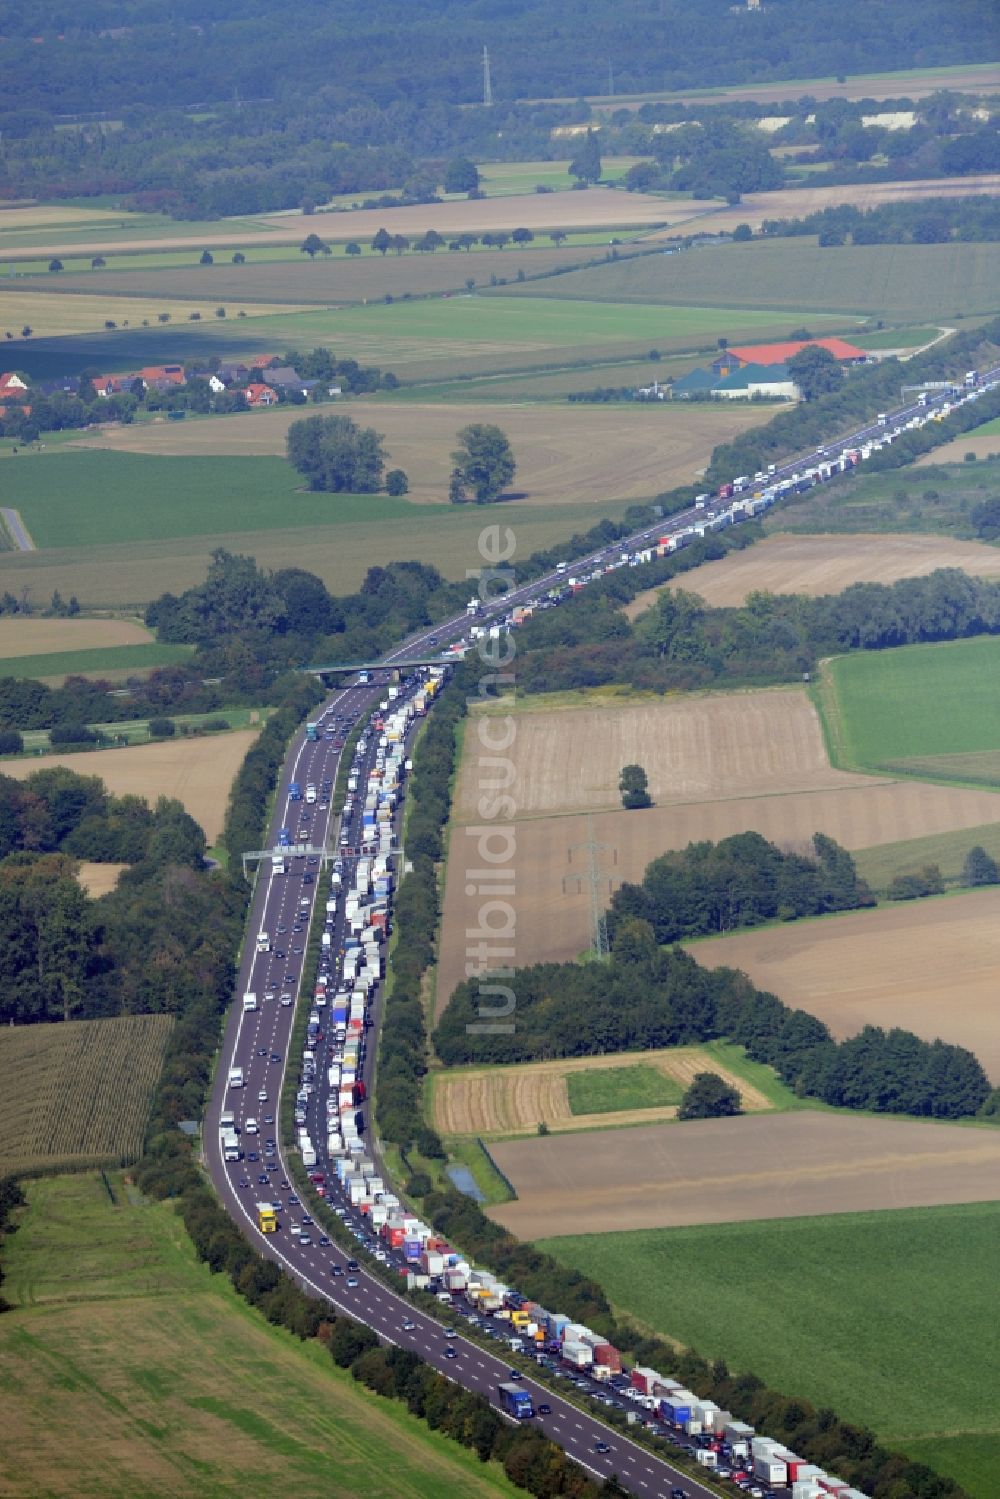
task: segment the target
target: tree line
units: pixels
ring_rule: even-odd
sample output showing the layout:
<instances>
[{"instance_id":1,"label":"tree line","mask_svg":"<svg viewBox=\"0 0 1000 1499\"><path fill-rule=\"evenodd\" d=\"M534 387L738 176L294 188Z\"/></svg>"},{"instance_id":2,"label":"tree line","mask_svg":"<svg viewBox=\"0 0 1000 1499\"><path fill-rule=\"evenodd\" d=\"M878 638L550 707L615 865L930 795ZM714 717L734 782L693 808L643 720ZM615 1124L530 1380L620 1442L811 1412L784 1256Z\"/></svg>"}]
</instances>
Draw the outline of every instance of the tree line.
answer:
<instances>
[{"instance_id":1,"label":"tree line","mask_svg":"<svg viewBox=\"0 0 1000 1499\"><path fill-rule=\"evenodd\" d=\"M964 242L993 242L1000 238L1000 205L995 198L984 195L970 195L965 197L929 197L914 201L889 202L865 209L851 204L835 205L798 218L762 221L761 230L765 237L796 237L818 235L820 246L891 244L932 244L956 240Z\"/></svg>"},{"instance_id":2,"label":"tree line","mask_svg":"<svg viewBox=\"0 0 1000 1499\"><path fill-rule=\"evenodd\" d=\"M872 1025L842 1043L834 1041L825 1025L804 1011L791 1009L774 996L755 989L745 975L731 969L705 970L681 948L658 945L651 923L634 916L617 922L609 964L542 964L518 971L506 981L517 995L517 1026L511 1035L476 1034L477 986L468 982L458 985L434 1033L434 1046L444 1065L494 1065L677 1046L723 1038L743 1045L752 1059L770 1064L796 1093L839 1107L947 1119L974 1117L992 1095L980 1062L966 1049L939 1041L927 1042L899 1028L886 1032Z\"/></svg>"}]
</instances>

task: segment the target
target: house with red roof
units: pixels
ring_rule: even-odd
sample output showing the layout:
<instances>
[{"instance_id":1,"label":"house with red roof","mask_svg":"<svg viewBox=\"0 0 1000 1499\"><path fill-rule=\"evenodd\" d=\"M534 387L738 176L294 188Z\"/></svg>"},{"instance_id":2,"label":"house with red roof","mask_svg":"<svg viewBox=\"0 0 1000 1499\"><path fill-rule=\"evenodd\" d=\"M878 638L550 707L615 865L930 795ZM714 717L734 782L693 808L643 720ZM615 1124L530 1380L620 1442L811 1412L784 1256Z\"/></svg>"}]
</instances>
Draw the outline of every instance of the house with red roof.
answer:
<instances>
[{"instance_id":1,"label":"house with red roof","mask_svg":"<svg viewBox=\"0 0 1000 1499\"><path fill-rule=\"evenodd\" d=\"M840 363L865 363L868 357L866 352L837 337L797 340L726 349L713 362L711 368L722 379L748 365L786 365L789 359L806 347L818 347L826 350Z\"/></svg>"},{"instance_id":2,"label":"house with red roof","mask_svg":"<svg viewBox=\"0 0 1000 1499\"><path fill-rule=\"evenodd\" d=\"M278 394L269 385L254 382L248 385L244 392L244 397L248 407L255 408L267 407L278 404L279 398Z\"/></svg>"},{"instance_id":3,"label":"house with red roof","mask_svg":"<svg viewBox=\"0 0 1000 1499\"><path fill-rule=\"evenodd\" d=\"M137 372L136 378L141 379L146 389L164 389L177 386L182 386L186 384L186 379L183 367L179 364L145 367Z\"/></svg>"},{"instance_id":4,"label":"house with red roof","mask_svg":"<svg viewBox=\"0 0 1000 1499\"><path fill-rule=\"evenodd\" d=\"M24 393L28 388L27 382L14 372L0 373L0 401L5 397L17 397Z\"/></svg>"}]
</instances>

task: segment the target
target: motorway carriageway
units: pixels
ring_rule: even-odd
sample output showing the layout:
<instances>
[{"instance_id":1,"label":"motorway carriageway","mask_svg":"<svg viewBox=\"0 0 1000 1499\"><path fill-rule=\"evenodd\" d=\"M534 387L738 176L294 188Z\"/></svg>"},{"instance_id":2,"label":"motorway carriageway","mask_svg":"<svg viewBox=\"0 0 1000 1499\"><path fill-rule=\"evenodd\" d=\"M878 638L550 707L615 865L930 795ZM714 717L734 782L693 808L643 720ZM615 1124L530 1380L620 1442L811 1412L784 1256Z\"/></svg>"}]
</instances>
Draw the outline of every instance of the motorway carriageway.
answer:
<instances>
[{"instance_id":1,"label":"motorway carriageway","mask_svg":"<svg viewBox=\"0 0 1000 1499\"><path fill-rule=\"evenodd\" d=\"M347 1286L348 1274L331 1276L334 1263L346 1271L347 1255L337 1246L302 1245L283 1228L275 1235L262 1235L256 1220L255 1201L275 1199L275 1182L264 1188L255 1181L266 1163L225 1162L218 1127L222 1110L232 1107L241 1130L247 1116L259 1119L261 1146L273 1128L279 1172L289 1179L279 1123L264 1125L265 1114L280 1120L280 1098L290 1060L288 1054L295 1007L264 999L267 991L300 993L302 956L291 952L300 899L310 899L300 944L304 949L317 895L329 886L318 868L314 884L304 885L305 861L289 858L286 875L275 875L267 864L258 868L234 1003L229 1015L215 1081L205 1119L204 1148L210 1175L227 1209L259 1251L286 1269L302 1287L374 1329L385 1340L412 1349L439 1371L497 1404L497 1386L510 1377L511 1365L459 1336L396 1294L364 1269L349 1273L358 1286ZM629 1491L645 1499L668 1499L675 1486L700 1499L711 1499L719 1490L710 1490L528 1377L521 1381L536 1405L547 1402L552 1411L535 1422L597 1479L615 1473ZM293 739L281 776L266 844L277 847L279 829L297 823L304 804L290 802L289 783L336 783L343 751L332 740L344 743L353 726L370 717L385 689L385 684L345 686L332 695L316 719L326 725L339 716L333 739L307 740L303 729ZM449 644L463 637L468 620L464 614L413 635L383 659L387 670L404 669L408 658L425 657L430 647ZM694 507L571 563L581 573L647 543L665 530L693 523L701 513ZM514 605L541 598L564 577L554 571L506 594L501 604L488 606L483 619L504 614ZM825 446L826 459L885 434L887 427L874 422ZM335 848L340 827L331 829L332 811L322 812L313 806L309 843ZM289 957L279 964L273 953L257 953L255 938L260 929L276 937L279 924L289 929L281 941ZM379 984L371 1013L375 1023L366 1044L365 1073L369 1079L375 1055L382 988ZM927 407L915 403L891 414L887 430L931 409L946 397L935 394ZM766 481L771 485L813 463L812 457L784 464ZM228 1070L235 1065L244 1069L244 1088L227 1090ZM258 1009L244 1014L241 997L249 990L258 994ZM1000 367L982 376L982 389L998 382ZM609 1453L596 1452L597 1441L607 1442ZM245 1152L254 1137L241 1135ZM455 1349L455 1359L445 1357L448 1345ZM319 1065L317 1079L325 1078L325 1066Z\"/></svg>"}]
</instances>

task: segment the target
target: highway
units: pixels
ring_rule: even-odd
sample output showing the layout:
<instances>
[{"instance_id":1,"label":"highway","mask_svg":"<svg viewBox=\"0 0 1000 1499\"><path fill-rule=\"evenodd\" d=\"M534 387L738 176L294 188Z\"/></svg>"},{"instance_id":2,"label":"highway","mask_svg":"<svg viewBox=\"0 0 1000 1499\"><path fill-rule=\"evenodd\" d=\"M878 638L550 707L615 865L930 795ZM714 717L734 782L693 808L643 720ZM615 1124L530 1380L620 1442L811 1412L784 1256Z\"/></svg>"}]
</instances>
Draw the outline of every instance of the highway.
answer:
<instances>
[{"instance_id":1,"label":"highway","mask_svg":"<svg viewBox=\"0 0 1000 1499\"><path fill-rule=\"evenodd\" d=\"M297 1081L302 1058L288 1056L296 1000L308 1004L309 996L299 997L306 942L318 893L327 899L330 876L320 865L292 855L283 874L262 863L256 878L234 1002L229 1013L204 1128L206 1164L225 1207L261 1253L284 1267L303 1288L374 1329L382 1339L411 1349L442 1373L497 1404L497 1385L513 1377L511 1365L420 1311L375 1276L349 1263L348 1255L335 1243L322 1244L319 1226L303 1224L308 1243L290 1233L292 1220L309 1214L309 1205L295 1201L279 1126L279 1100L290 1068ZM315 742L302 730L295 736L283 766L266 843L276 848L281 830L288 828L292 842L337 850L343 829L330 808L347 737L384 702L392 672L401 672L400 701L418 685L406 662L465 638L469 622L464 613L413 635L386 657L372 684L353 682L334 692L315 716L322 728ZM535 1422L597 1480L614 1473L628 1490L642 1499L670 1499L675 1490L704 1499L715 1493L543 1385L517 1375L537 1406L549 1407ZM826 445L819 453L780 465L764 482L771 485L891 432L915 415L924 417L946 398L943 392L892 412L887 423L869 423ZM705 507L694 507L571 563L572 571L582 577L644 547L665 532L702 522ZM324 1159L326 1067L321 1060L307 1108L309 1127L328 1186L330 1203L360 1235L359 1221L332 1187L329 1162ZM482 624L505 617L513 605L543 599L555 586L566 584L566 565L515 589L481 616ZM361 1072L370 1096L362 1111L370 1126L372 1072L381 1013L381 983L369 1004ZM226 1109L235 1113L244 1160L225 1161L220 1138L220 1118ZM255 1211L258 1200L281 1203L279 1232L262 1234ZM360 845L360 796L347 823L348 847ZM290 798L291 783L319 788L315 806ZM376 751L377 733L367 733L368 748L357 764L364 779ZM343 902L332 927L332 953L342 944ZM243 1068L244 1086L228 1088L229 1069ZM1000 381L1000 366L982 375L981 390ZM259 1007L244 1014L242 995L255 992ZM257 931L269 933L271 951L257 951ZM365 1154L379 1165L378 1152L365 1132ZM256 1137L245 1129L250 1117L260 1124ZM389 1260L386 1278L401 1266Z\"/></svg>"}]
</instances>

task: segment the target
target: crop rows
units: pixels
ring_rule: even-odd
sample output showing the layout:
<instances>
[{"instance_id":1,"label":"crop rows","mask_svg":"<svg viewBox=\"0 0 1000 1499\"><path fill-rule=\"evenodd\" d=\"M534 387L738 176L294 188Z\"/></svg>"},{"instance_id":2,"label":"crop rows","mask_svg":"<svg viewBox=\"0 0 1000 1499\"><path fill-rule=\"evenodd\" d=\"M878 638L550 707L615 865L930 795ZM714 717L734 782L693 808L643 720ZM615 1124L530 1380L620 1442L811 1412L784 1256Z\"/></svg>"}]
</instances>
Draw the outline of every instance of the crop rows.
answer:
<instances>
[{"instance_id":1,"label":"crop rows","mask_svg":"<svg viewBox=\"0 0 1000 1499\"><path fill-rule=\"evenodd\" d=\"M153 1090L159 1076L173 1017L149 1015L25 1027L0 1031L0 1064L6 1084L0 1104L0 1174L90 1166L99 1161L129 1162L138 1156Z\"/></svg>"}]
</instances>

